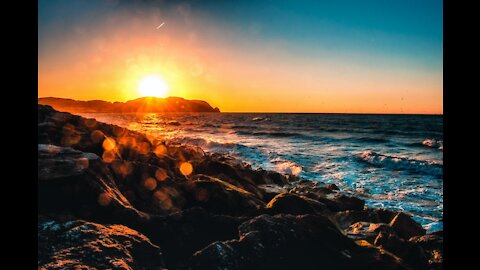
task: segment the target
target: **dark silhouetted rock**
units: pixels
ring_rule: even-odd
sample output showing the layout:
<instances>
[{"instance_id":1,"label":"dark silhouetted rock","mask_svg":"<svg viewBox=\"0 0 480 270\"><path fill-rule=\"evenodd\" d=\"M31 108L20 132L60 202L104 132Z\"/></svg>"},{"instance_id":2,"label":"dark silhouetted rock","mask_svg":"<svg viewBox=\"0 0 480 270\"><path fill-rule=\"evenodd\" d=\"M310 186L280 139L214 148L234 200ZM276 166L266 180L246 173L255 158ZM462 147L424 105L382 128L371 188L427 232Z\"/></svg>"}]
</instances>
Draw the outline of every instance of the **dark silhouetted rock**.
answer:
<instances>
[{"instance_id":1,"label":"dark silhouetted rock","mask_svg":"<svg viewBox=\"0 0 480 270\"><path fill-rule=\"evenodd\" d=\"M325 269L405 269L398 260L393 257L383 254L374 248L369 250L359 246L339 232L329 220L321 216L306 215L302 216L280 215L273 216L263 215L245 222L239 227L240 239L213 243L201 250L195 253L192 257L181 269L312 269L320 268Z\"/></svg>"},{"instance_id":2,"label":"dark silhouetted rock","mask_svg":"<svg viewBox=\"0 0 480 270\"><path fill-rule=\"evenodd\" d=\"M392 253L401 258L409 265L415 269L429 269L429 265L427 255L422 247L418 245L413 244L400 238L394 234L388 233L380 232L374 242L374 245L378 246Z\"/></svg>"},{"instance_id":3,"label":"dark silhouetted rock","mask_svg":"<svg viewBox=\"0 0 480 270\"><path fill-rule=\"evenodd\" d=\"M188 100L177 97L160 98L154 97L145 97L125 102L110 102L99 100L81 101L70 99L50 97L38 99L38 104L49 105L57 110L75 113L83 112L84 113L146 113L175 112L221 112L218 108L211 107L207 102L199 100Z\"/></svg>"},{"instance_id":4,"label":"dark silhouetted rock","mask_svg":"<svg viewBox=\"0 0 480 270\"><path fill-rule=\"evenodd\" d=\"M238 215L249 215L255 213L261 208L265 207L265 203L258 198L253 194L243 189L217 178L204 175L194 175L185 185L186 192L188 195L189 206L200 206L213 213L219 214Z\"/></svg>"},{"instance_id":5,"label":"dark silhouetted rock","mask_svg":"<svg viewBox=\"0 0 480 270\"><path fill-rule=\"evenodd\" d=\"M67 219L52 219L39 217L38 224L38 263L39 269L164 269L164 261L159 247L155 245L144 235L123 225L103 225L81 220Z\"/></svg>"},{"instance_id":6,"label":"dark silhouetted rock","mask_svg":"<svg viewBox=\"0 0 480 270\"><path fill-rule=\"evenodd\" d=\"M400 212L394 217L390 223L390 225L395 231L398 236L404 239L408 239L414 236L423 235L425 235L426 231L421 225L416 222L408 215L402 212Z\"/></svg>"},{"instance_id":7,"label":"dark silhouetted rock","mask_svg":"<svg viewBox=\"0 0 480 270\"><path fill-rule=\"evenodd\" d=\"M437 269L441 269L443 264L443 237L436 234L428 234L421 236L415 236L409 239L408 242L415 244L415 246L419 246L423 248L426 253L428 258L428 262L432 268Z\"/></svg>"},{"instance_id":8,"label":"dark silhouetted rock","mask_svg":"<svg viewBox=\"0 0 480 270\"><path fill-rule=\"evenodd\" d=\"M315 212L314 208L304 199L295 194L285 193L281 193L273 198L267 205L266 207L270 210L272 214L277 214L281 213L298 215L305 214L314 214Z\"/></svg>"}]
</instances>

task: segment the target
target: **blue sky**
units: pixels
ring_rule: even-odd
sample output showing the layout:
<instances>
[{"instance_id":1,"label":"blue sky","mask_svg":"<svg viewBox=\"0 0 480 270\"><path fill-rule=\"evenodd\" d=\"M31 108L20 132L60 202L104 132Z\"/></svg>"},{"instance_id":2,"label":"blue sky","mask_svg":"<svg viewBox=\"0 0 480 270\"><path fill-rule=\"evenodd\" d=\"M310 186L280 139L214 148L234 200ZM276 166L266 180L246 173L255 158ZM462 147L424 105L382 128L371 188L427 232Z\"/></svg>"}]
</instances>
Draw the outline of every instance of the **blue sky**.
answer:
<instances>
[{"instance_id":1,"label":"blue sky","mask_svg":"<svg viewBox=\"0 0 480 270\"><path fill-rule=\"evenodd\" d=\"M168 1L144 0L146 1L84 0L63 1L59 0L39 1L39 61L46 66L56 58L68 59L66 52L64 56L61 51L71 49L74 32L79 26L92 34L106 23L107 18L120 14L126 21L132 18L142 18L157 12L167 19L167 26L172 25L170 21L175 21L176 35L193 32L202 38L210 41L212 47L218 47L237 55L244 54L263 62L265 66L272 66L274 62L288 62L303 66L312 66L312 71L317 67L327 68L333 65L339 78L345 79L344 73L364 72L390 78L391 84L397 84L403 77L407 81L427 83L436 80L436 90L432 90L433 86L428 87L432 93L429 97L437 100L437 107L441 106L443 87L438 87L438 81L443 79L443 1L422 0L358 1L353 0L317 1L268 0L260 1L214 1L210 0ZM391 71L386 76L380 74L385 70Z\"/></svg>"}]
</instances>

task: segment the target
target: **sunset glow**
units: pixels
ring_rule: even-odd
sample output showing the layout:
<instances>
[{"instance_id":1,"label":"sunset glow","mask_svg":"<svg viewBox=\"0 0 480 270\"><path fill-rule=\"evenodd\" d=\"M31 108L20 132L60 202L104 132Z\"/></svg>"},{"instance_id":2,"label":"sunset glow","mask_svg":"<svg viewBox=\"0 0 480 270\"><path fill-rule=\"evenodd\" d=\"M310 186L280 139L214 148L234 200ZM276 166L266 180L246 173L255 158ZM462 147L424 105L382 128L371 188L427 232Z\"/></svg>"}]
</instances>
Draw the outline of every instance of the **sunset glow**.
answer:
<instances>
[{"instance_id":1,"label":"sunset glow","mask_svg":"<svg viewBox=\"0 0 480 270\"><path fill-rule=\"evenodd\" d=\"M351 1L345 4L329 5L321 1L287 1L240 3L227 1L217 4L210 1L139 1L129 5L121 1L55 1L54 5L39 1L39 62L38 97L51 96L87 100L127 101L147 95L162 97L171 96L204 100L226 112L332 112L355 113L443 113L443 23L441 2L426 4L414 1L408 4L398 1L388 7L384 1L374 1L366 5ZM236 10L231 16L225 16L225 10ZM159 76L160 80L145 79L146 76ZM376 14L368 17L361 14ZM69 13L73 16L57 15Z\"/></svg>"},{"instance_id":2,"label":"sunset glow","mask_svg":"<svg viewBox=\"0 0 480 270\"><path fill-rule=\"evenodd\" d=\"M157 76L147 76L140 81L138 86L138 90L141 96L145 96L162 97L160 98L166 97L167 92L168 88L167 84L161 78Z\"/></svg>"}]
</instances>

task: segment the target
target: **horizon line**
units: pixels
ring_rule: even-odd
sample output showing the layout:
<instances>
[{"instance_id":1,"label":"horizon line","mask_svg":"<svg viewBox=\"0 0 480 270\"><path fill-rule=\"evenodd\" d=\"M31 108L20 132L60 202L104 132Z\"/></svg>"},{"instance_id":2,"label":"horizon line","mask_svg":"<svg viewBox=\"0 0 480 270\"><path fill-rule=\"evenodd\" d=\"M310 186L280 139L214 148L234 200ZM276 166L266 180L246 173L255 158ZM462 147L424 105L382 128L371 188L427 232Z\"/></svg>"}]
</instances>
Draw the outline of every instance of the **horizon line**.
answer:
<instances>
[{"instance_id":1,"label":"horizon line","mask_svg":"<svg viewBox=\"0 0 480 270\"><path fill-rule=\"evenodd\" d=\"M143 98L157 98L161 99L174 98L181 98L187 100L201 100L206 102L213 108L219 108L221 113L252 113L250 114L256 113L261 114L259 113L270 114L344 114L379 115L418 115L439 116L443 116L443 112L441 113L390 113L384 112L386 113L378 112L317 112L295 111L283 111L285 112L277 111L223 111L217 106L212 106L209 102L202 99L189 99L181 97L173 96L164 97L146 96L142 96L144 97L139 97L132 100ZM52 98L69 99L77 101L103 101L113 103L117 102L124 103L131 100L124 101L110 101L99 99L93 99L85 100L77 99L66 97L44 96L45 97L39 97L36 99L45 98Z\"/></svg>"}]
</instances>

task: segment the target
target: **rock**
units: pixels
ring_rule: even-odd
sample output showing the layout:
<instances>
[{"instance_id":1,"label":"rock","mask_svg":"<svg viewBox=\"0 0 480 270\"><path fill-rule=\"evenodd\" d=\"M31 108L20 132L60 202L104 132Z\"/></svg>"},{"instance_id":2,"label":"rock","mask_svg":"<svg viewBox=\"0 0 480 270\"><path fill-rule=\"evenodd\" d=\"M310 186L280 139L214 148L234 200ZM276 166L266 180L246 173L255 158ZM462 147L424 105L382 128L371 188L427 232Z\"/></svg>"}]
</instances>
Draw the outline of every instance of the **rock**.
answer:
<instances>
[{"instance_id":1,"label":"rock","mask_svg":"<svg viewBox=\"0 0 480 270\"><path fill-rule=\"evenodd\" d=\"M408 215L402 212L400 212L394 217L390 223L390 226L394 229L398 236L404 239L408 239L414 236L423 235L425 235L426 231L421 225L416 222Z\"/></svg>"},{"instance_id":2,"label":"rock","mask_svg":"<svg viewBox=\"0 0 480 270\"><path fill-rule=\"evenodd\" d=\"M301 181L291 183L292 187L288 191L292 193L310 198L320 202L326 205L329 209L331 211L335 212L349 210L363 210L365 204L364 200L351 196L343 194L335 190L330 189L324 186L321 182L308 181L303 180Z\"/></svg>"},{"instance_id":3,"label":"rock","mask_svg":"<svg viewBox=\"0 0 480 270\"><path fill-rule=\"evenodd\" d=\"M397 214L397 213L391 210L386 209L382 208L376 208L372 209L370 208L365 210L368 211L377 216L378 217L378 221L377 222L389 224L392 220Z\"/></svg>"},{"instance_id":4,"label":"rock","mask_svg":"<svg viewBox=\"0 0 480 270\"><path fill-rule=\"evenodd\" d=\"M344 230L351 226L353 224L357 222L363 222L376 223L381 222L378 216L375 212L370 211L366 210L349 210L336 212L331 215L332 220L341 228Z\"/></svg>"},{"instance_id":5,"label":"rock","mask_svg":"<svg viewBox=\"0 0 480 270\"><path fill-rule=\"evenodd\" d=\"M402 265L393 258L382 258L373 256L371 250L366 250L341 234L329 220L323 217L314 215L295 216L289 215L262 215L243 223L239 228L240 239L213 243L195 253L180 269L310 269L320 267L324 269L404 269Z\"/></svg>"},{"instance_id":6,"label":"rock","mask_svg":"<svg viewBox=\"0 0 480 270\"><path fill-rule=\"evenodd\" d=\"M257 188L262 192L264 201L267 203L271 201L274 197L281 193L283 193L289 191L285 187L272 184L264 184L262 185L258 185Z\"/></svg>"},{"instance_id":7,"label":"rock","mask_svg":"<svg viewBox=\"0 0 480 270\"><path fill-rule=\"evenodd\" d=\"M162 247L166 265L168 269L177 269L178 263L185 261L195 252L216 241L225 241L231 239L236 239L238 236L238 226L247 220L247 217L234 217L222 215L214 215L199 207L195 207L165 216L152 216L147 220L131 226L135 229L145 234L152 242L157 244Z\"/></svg>"},{"instance_id":8,"label":"rock","mask_svg":"<svg viewBox=\"0 0 480 270\"><path fill-rule=\"evenodd\" d=\"M345 231L348 237L355 240L365 240L371 243L373 243L378 234L379 233L369 230L369 229L372 223L364 222L357 222L349 226Z\"/></svg>"},{"instance_id":9,"label":"rock","mask_svg":"<svg viewBox=\"0 0 480 270\"><path fill-rule=\"evenodd\" d=\"M281 193L273 198L267 205L267 209L271 210L271 214L277 214L281 213L297 215L308 214L312 214L316 212L309 203L304 199L294 194L286 193Z\"/></svg>"},{"instance_id":10,"label":"rock","mask_svg":"<svg viewBox=\"0 0 480 270\"><path fill-rule=\"evenodd\" d=\"M392 253L403 259L407 264L411 266L415 269L428 269L428 260L427 255L423 249L419 246L406 241L400 238L394 234L388 233L380 232L374 242L374 246L375 245L387 250Z\"/></svg>"},{"instance_id":11,"label":"rock","mask_svg":"<svg viewBox=\"0 0 480 270\"><path fill-rule=\"evenodd\" d=\"M82 174L89 168L90 163L99 161L99 157L92 153L85 153L73 149L69 147L60 147L52 145L38 144L38 179L41 181L45 180L69 177L75 177Z\"/></svg>"},{"instance_id":12,"label":"rock","mask_svg":"<svg viewBox=\"0 0 480 270\"><path fill-rule=\"evenodd\" d=\"M437 269L442 269L443 261L443 237L436 234L429 234L422 236L415 236L409 239L409 242L421 247L425 250L428 258L428 262L432 268Z\"/></svg>"},{"instance_id":13,"label":"rock","mask_svg":"<svg viewBox=\"0 0 480 270\"><path fill-rule=\"evenodd\" d=\"M84 218L107 218L113 215L122 216L120 219L128 219L133 216L141 216L142 214L132 207L132 206L119 190L111 174L107 167L96 155L89 153L83 153L68 147L60 147L48 145L39 145L38 150L38 210L39 214L63 213L68 213Z\"/></svg>"},{"instance_id":14,"label":"rock","mask_svg":"<svg viewBox=\"0 0 480 270\"><path fill-rule=\"evenodd\" d=\"M64 220L44 218L40 217L38 223L38 265L39 269L155 269L164 269L165 266L160 248L152 243L147 237L140 233L127 227L120 225L103 225L81 220L69 219Z\"/></svg>"},{"instance_id":15,"label":"rock","mask_svg":"<svg viewBox=\"0 0 480 270\"><path fill-rule=\"evenodd\" d=\"M370 232L381 233L379 232L389 233L393 233L393 229L389 224L381 223L370 223L368 230Z\"/></svg>"},{"instance_id":16,"label":"rock","mask_svg":"<svg viewBox=\"0 0 480 270\"><path fill-rule=\"evenodd\" d=\"M339 191L339 189L337 185L332 183L328 184L327 183L325 187L331 190L334 190Z\"/></svg>"},{"instance_id":17,"label":"rock","mask_svg":"<svg viewBox=\"0 0 480 270\"><path fill-rule=\"evenodd\" d=\"M187 207L200 206L212 213L234 215L250 215L256 212L261 208L265 207L265 203L258 198L253 194L229 183L217 178L205 175L195 175L185 184L188 203Z\"/></svg>"}]
</instances>

